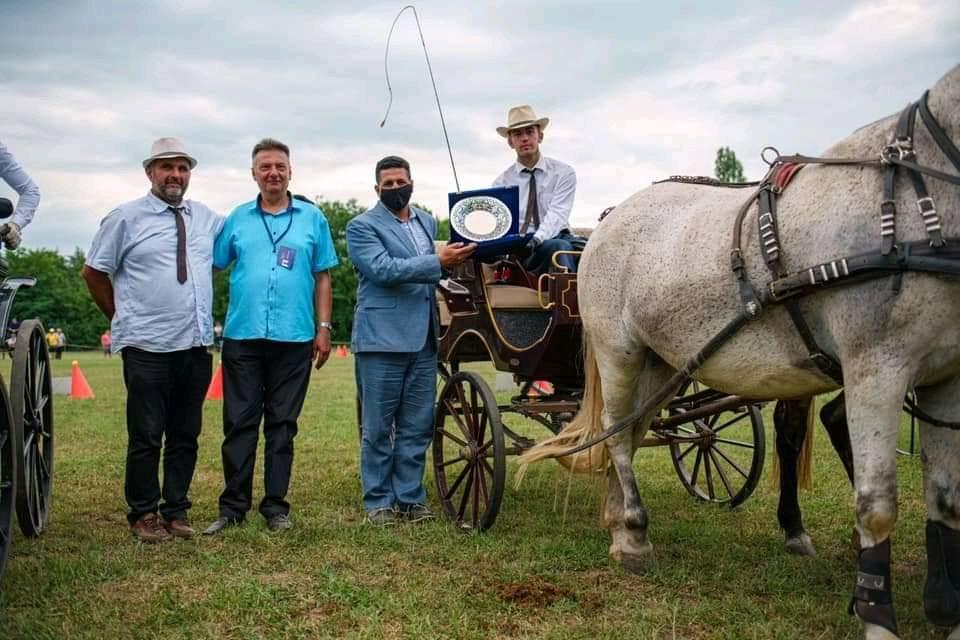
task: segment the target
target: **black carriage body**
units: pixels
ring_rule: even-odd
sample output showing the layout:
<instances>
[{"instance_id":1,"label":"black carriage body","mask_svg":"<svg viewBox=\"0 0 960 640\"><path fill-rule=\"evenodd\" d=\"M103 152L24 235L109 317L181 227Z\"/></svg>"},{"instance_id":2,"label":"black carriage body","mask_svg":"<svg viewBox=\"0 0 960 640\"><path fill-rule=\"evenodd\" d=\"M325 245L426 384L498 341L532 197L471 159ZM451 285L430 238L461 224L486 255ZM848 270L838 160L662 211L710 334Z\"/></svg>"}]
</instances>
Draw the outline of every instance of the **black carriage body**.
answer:
<instances>
[{"instance_id":1,"label":"black carriage body","mask_svg":"<svg viewBox=\"0 0 960 640\"><path fill-rule=\"evenodd\" d=\"M441 327L439 359L446 363L490 361L498 371L513 373L520 382L542 379L549 380L560 389L583 390L582 327L579 314L576 274L557 272L545 274L534 280L517 263L509 261L487 264L474 260L459 266L449 281L437 288Z\"/></svg>"}]
</instances>

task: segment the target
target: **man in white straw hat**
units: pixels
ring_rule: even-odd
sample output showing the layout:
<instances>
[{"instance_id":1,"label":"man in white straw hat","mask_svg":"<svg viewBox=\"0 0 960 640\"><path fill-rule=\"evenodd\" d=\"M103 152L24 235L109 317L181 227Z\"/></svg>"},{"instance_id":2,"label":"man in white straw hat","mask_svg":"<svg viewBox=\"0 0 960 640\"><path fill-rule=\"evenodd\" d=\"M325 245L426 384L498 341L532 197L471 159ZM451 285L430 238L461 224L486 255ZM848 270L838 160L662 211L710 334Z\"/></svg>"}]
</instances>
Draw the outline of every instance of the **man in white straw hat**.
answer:
<instances>
[{"instance_id":1,"label":"man in white straw hat","mask_svg":"<svg viewBox=\"0 0 960 640\"><path fill-rule=\"evenodd\" d=\"M549 270L551 257L558 251L574 250L573 237L568 226L576 190L576 174L571 166L540 154L540 147L549 119L545 117L539 118L528 104L510 108L506 126L497 127L497 131L516 153L516 161L494 180L494 186L519 186L521 233L534 233L529 246L530 254L524 265L529 272L543 272ZM556 259L559 264L575 271L575 262L571 255L561 255Z\"/></svg>"},{"instance_id":2,"label":"man in white straw hat","mask_svg":"<svg viewBox=\"0 0 960 640\"><path fill-rule=\"evenodd\" d=\"M212 359L206 348L212 343L212 260L214 240L225 219L198 201L184 199L196 161L177 138L164 137L154 142L149 155L142 163L152 188L145 196L118 206L104 218L88 253L83 275L94 301L111 323L112 350L122 354L124 382L127 390L126 416L128 436L125 488L131 534L143 543L157 543L194 535L187 516L191 504L188 493L196 463L204 396L212 375ZM163 457L163 487L158 480L161 453Z\"/></svg>"}]
</instances>

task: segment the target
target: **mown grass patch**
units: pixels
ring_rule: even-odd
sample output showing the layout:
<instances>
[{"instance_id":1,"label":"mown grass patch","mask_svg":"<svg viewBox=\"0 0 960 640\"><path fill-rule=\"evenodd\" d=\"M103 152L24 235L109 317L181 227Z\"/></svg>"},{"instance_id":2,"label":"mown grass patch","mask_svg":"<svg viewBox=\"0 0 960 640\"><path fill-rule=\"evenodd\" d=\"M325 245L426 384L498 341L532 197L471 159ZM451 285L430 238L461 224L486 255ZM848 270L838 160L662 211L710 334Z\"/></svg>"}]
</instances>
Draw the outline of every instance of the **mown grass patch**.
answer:
<instances>
[{"instance_id":1,"label":"mown grass patch","mask_svg":"<svg viewBox=\"0 0 960 640\"><path fill-rule=\"evenodd\" d=\"M851 546L852 498L842 469L821 429L816 444L815 489L802 495L805 519L820 554L808 560L785 555L775 520L777 492L766 479L749 501L735 511L697 503L682 489L664 448L637 453L636 467L660 567L645 578L628 575L607 561L608 535L600 528L598 483L580 480L568 484L568 474L552 462L532 468L519 489L510 481L497 525L485 535L466 535L441 522L378 531L361 523L352 360L334 359L314 376L300 423L290 498L295 529L280 535L270 534L258 514L220 537L148 547L134 543L126 527L122 489L125 443L124 396L119 359L90 354L78 358L98 398L87 402L56 397L57 450L53 511L48 533L37 541L16 537L7 571L0 584L0 638L152 638L172 635L193 638L554 638L573 639L854 638L859 626L845 613L855 571ZM924 623L920 598L924 574L922 485L919 458L900 458L900 519L894 541L894 580L903 638L944 637ZM206 404L199 462L192 492L194 524L203 527L215 517L222 481L219 451L222 428L219 402ZM55 375L69 375L69 359L54 362ZM263 492L258 469L254 499ZM492 381L492 369L476 367ZM547 434L537 426L528 433Z\"/></svg>"}]
</instances>

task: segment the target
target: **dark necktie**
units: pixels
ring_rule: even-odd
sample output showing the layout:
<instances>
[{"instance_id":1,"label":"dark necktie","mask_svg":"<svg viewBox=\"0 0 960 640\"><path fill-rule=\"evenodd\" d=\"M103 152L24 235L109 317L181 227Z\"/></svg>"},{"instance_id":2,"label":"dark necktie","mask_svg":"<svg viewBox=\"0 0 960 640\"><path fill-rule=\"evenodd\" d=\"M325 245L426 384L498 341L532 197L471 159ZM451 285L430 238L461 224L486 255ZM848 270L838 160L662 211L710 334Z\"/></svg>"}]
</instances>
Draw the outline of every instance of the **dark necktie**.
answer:
<instances>
[{"instance_id":1,"label":"dark necktie","mask_svg":"<svg viewBox=\"0 0 960 640\"><path fill-rule=\"evenodd\" d=\"M537 186L535 174L535 169L526 168L521 171L530 175L528 190L528 197L525 215L523 223L520 229L520 234L525 234L532 223L534 232L538 229L540 224L540 220L537 195Z\"/></svg>"},{"instance_id":2,"label":"dark necktie","mask_svg":"<svg viewBox=\"0 0 960 640\"><path fill-rule=\"evenodd\" d=\"M186 235L185 224L183 218L183 207L174 207L172 206L168 208L174 214L177 230L177 279L180 284L186 283L187 278L186 247Z\"/></svg>"}]
</instances>

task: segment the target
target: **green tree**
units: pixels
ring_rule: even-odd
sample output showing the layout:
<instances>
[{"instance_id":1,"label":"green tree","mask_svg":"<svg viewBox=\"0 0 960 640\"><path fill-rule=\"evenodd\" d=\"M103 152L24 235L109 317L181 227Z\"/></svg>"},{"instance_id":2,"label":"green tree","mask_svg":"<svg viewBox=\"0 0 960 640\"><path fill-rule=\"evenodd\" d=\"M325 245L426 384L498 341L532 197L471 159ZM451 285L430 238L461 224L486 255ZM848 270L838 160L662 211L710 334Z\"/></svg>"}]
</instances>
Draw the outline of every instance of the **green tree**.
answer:
<instances>
[{"instance_id":1,"label":"green tree","mask_svg":"<svg viewBox=\"0 0 960 640\"><path fill-rule=\"evenodd\" d=\"M728 147L721 147L717 151L715 163L715 177L722 182L728 183L737 182L743 182L746 180L743 172L743 167L741 163L737 158L735 152Z\"/></svg>"},{"instance_id":2,"label":"green tree","mask_svg":"<svg viewBox=\"0 0 960 640\"><path fill-rule=\"evenodd\" d=\"M94 347L99 346L99 336L110 324L95 305L81 276L81 272L85 259L83 252L78 248L72 256L63 256L52 249L22 249L5 253L9 266L9 276L31 276L36 278L36 286L18 289L10 318L24 319L37 318L48 328L61 328L67 336L68 346L80 345Z\"/></svg>"}]
</instances>

